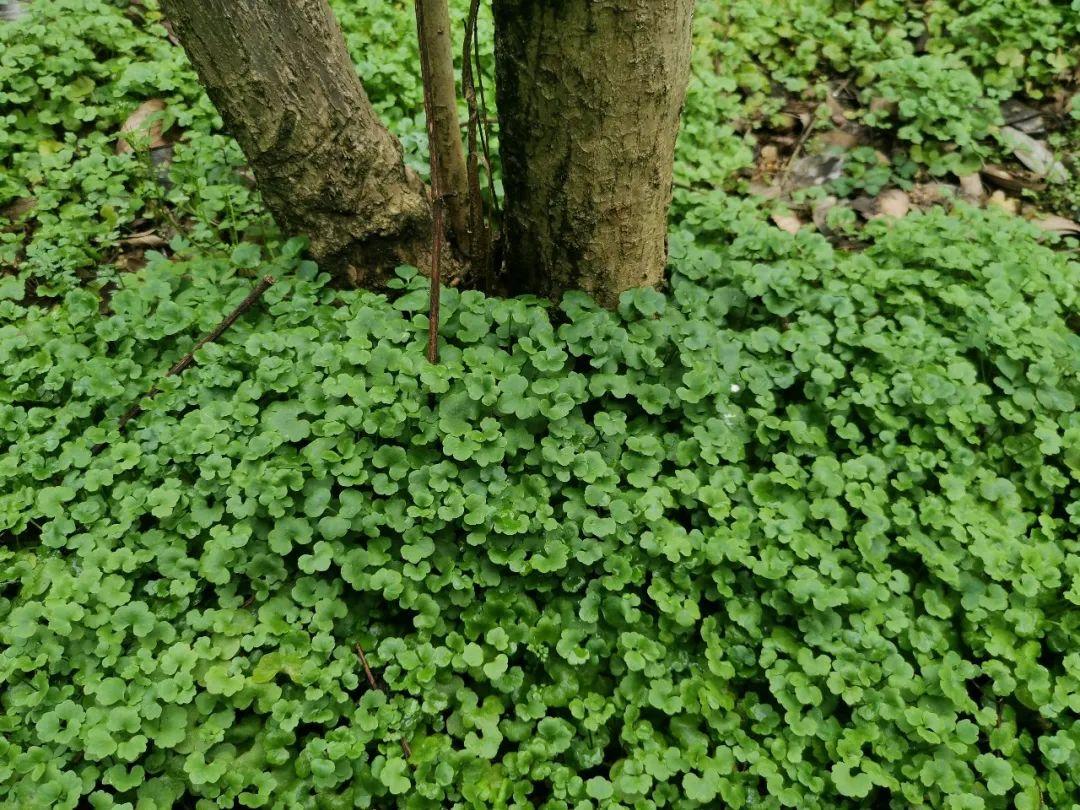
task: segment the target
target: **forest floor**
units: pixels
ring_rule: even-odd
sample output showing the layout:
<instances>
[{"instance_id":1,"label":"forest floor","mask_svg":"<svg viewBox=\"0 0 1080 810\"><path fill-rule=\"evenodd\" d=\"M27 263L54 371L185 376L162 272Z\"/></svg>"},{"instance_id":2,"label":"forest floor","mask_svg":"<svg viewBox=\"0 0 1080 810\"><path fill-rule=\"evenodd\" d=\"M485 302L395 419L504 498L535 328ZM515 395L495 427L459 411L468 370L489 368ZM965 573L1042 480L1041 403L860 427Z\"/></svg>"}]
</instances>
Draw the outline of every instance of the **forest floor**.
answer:
<instances>
[{"instance_id":1,"label":"forest floor","mask_svg":"<svg viewBox=\"0 0 1080 810\"><path fill-rule=\"evenodd\" d=\"M679 146L676 211L716 191L755 200L780 229L813 228L842 244L857 245L862 222L958 201L999 208L1067 239L1066 250L1080 234L1080 49L1079 12L1062 3L1028 2L902 3L872 0L855 9L834 0L760 2L703 0L697 10L694 70ZM0 23L0 106L5 124L0 143L0 255L11 290L15 273L40 297L66 288L71 280L103 279L139 266L146 249L165 249L174 237L205 248L278 238L252 190L250 175L156 11L145 3L96 0L37 3L7 1ZM428 169L411 15L403 4L369 0L336 7L370 98L404 145L409 163L424 176ZM480 54L489 97L493 96L491 54ZM481 19L480 41L491 43L490 21ZM456 3L453 18L463 26L464 4Z\"/></svg>"},{"instance_id":2,"label":"forest floor","mask_svg":"<svg viewBox=\"0 0 1080 810\"><path fill-rule=\"evenodd\" d=\"M1050 0L698 0L692 78L678 147L667 288L628 292L614 312L572 292L560 304L444 288L438 365L426 362L428 283L414 268L400 268L390 295L336 288L264 212L249 172L152 1L0 0L0 806L32 810L210 808L718 808L1036 810L1080 803L1080 406L1080 4ZM421 176L428 172L411 2L331 0L368 93ZM492 57L479 57L491 102ZM195 350L232 311L236 321ZM466 2L451 3L459 32Z\"/></svg>"}]
</instances>

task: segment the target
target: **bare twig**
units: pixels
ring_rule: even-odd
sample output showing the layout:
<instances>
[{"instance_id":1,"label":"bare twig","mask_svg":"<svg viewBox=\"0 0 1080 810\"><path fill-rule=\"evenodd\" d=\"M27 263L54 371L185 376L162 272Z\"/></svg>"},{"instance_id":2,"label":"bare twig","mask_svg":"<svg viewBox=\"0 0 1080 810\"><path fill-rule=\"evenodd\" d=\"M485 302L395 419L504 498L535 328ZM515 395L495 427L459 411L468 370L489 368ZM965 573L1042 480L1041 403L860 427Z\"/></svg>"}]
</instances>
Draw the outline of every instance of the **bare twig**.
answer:
<instances>
[{"instance_id":1,"label":"bare twig","mask_svg":"<svg viewBox=\"0 0 1080 810\"><path fill-rule=\"evenodd\" d=\"M421 0L414 0L420 56L425 112L429 144L429 158L431 181L432 211L432 263L430 276L429 327L427 357L430 363L438 363L438 339L441 278L441 254L444 235L443 213L444 191L441 187L438 151L435 147L434 116L434 103L432 95L430 54L423 34L424 20Z\"/></svg>"},{"instance_id":2,"label":"bare twig","mask_svg":"<svg viewBox=\"0 0 1080 810\"><path fill-rule=\"evenodd\" d=\"M381 691L381 690L371 668L361 645L357 642L356 649L370 687L374 690Z\"/></svg>"},{"instance_id":3,"label":"bare twig","mask_svg":"<svg viewBox=\"0 0 1080 810\"><path fill-rule=\"evenodd\" d=\"M271 276L264 276L240 304L221 321L213 330L198 341L192 349L172 367L167 371L164 377L169 377L179 374L194 362L194 354L205 345L216 340L248 309L260 298L267 289L275 283L275 279ZM119 429L123 429L127 422L141 412L141 404L137 403L120 419ZM143 396L143 400L154 397L160 390L155 386Z\"/></svg>"},{"instance_id":4,"label":"bare twig","mask_svg":"<svg viewBox=\"0 0 1080 810\"><path fill-rule=\"evenodd\" d=\"M479 80L479 66L476 48L476 28L480 0L471 0L469 12L466 23L462 60L462 87L468 109L466 166L469 196L469 224L474 248L472 257L474 268L479 270L485 291L490 292L493 285L491 259L491 228L484 218L484 206L480 188L478 138L486 159L487 152L486 125L481 122L481 105L477 101L477 84L474 80L474 66ZM491 170L488 163L487 170L490 183ZM481 100L483 92L480 80Z\"/></svg>"},{"instance_id":5,"label":"bare twig","mask_svg":"<svg viewBox=\"0 0 1080 810\"><path fill-rule=\"evenodd\" d=\"M480 127L479 131L487 177L487 183L490 197L491 207L488 223L488 234L489 242L495 232L494 218L499 212L498 200L495 192L494 179L491 158L489 125L498 123L497 117L493 118L489 116L483 80L483 74L480 64L480 53L479 38L475 33L478 10L475 1L472 10L473 44L473 54L479 98L481 115L479 119Z\"/></svg>"},{"instance_id":6,"label":"bare twig","mask_svg":"<svg viewBox=\"0 0 1080 810\"><path fill-rule=\"evenodd\" d=\"M175 33L173 25L171 21L167 19L162 19L160 23L165 30L168 41L173 45L177 47L181 47L181 43Z\"/></svg>"},{"instance_id":7,"label":"bare twig","mask_svg":"<svg viewBox=\"0 0 1080 810\"><path fill-rule=\"evenodd\" d=\"M438 363L438 337L440 318L441 268L440 264L441 258L443 223L442 200L436 197L433 208L433 229L435 233L433 240L432 265L430 283L429 306L429 321L427 355L428 361L433 364Z\"/></svg>"},{"instance_id":8,"label":"bare twig","mask_svg":"<svg viewBox=\"0 0 1080 810\"><path fill-rule=\"evenodd\" d=\"M269 275L263 277L239 305L232 311L210 332L198 341L186 355L165 373L166 378L180 373L194 362L194 354L205 345L216 340L275 283L275 279ZM143 401L159 393L159 388L154 386L123 414L118 423L118 430L122 431L128 422L141 413ZM93 448L93 453L97 454L106 445L102 443Z\"/></svg>"},{"instance_id":9,"label":"bare twig","mask_svg":"<svg viewBox=\"0 0 1080 810\"><path fill-rule=\"evenodd\" d=\"M812 118L805 126L790 156L786 162L779 176L779 186L783 189L786 185L793 167L810 135L814 130L816 122Z\"/></svg>"},{"instance_id":10,"label":"bare twig","mask_svg":"<svg viewBox=\"0 0 1080 810\"><path fill-rule=\"evenodd\" d=\"M495 124L499 123L496 117L487 116L480 119L480 122L486 125ZM465 129L469 126L468 119L466 119L459 124L460 128Z\"/></svg>"},{"instance_id":11,"label":"bare twig","mask_svg":"<svg viewBox=\"0 0 1080 810\"><path fill-rule=\"evenodd\" d=\"M808 139L815 129L817 121L811 116L810 121L806 123L802 132L794 148L792 153L786 162L779 176L779 184L782 189L785 186L795 163L803 149ZM847 88L851 79L846 79L834 90L826 90L832 94L834 99Z\"/></svg>"},{"instance_id":12,"label":"bare twig","mask_svg":"<svg viewBox=\"0 0 1080 810\"><path fill-rule=\"evenodd\" d=\"M373 691L384 691L378 682L370 666L362 646L357 642L355 647L369 685ZM404 737L400 737L399 742L406 760L411 757L411 749Z\"/></svg>"},{"instance_id":13,"label":"bare twig","mask_svg":"<svg viewBox=\"0 0 1080 810\"><path fill-rule=\"evenodd\" d=\"M458 114L458 97L454 66L454 44L448 0L415 0L417 9L418 51L424 61L423 89L431 104L425 102L425 113L429 122L429 147L437 156L438 181L443 201L447 249L452 246L457 248L457 254L464 258L471 256L469 225L469 195L465 152Z\"/></svg>"}]
</instances>

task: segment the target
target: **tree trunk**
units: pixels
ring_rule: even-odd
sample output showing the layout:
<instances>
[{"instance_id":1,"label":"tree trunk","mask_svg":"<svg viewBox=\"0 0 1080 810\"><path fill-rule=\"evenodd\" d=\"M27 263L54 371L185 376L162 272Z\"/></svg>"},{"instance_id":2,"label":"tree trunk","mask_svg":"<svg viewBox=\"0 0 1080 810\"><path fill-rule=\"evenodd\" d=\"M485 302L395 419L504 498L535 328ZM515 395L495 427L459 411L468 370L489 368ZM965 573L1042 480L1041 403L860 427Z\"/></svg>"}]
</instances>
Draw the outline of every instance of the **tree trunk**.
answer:
<instances>
[{"instance_id":1,"label":"tree trunk","mask_svg":"<svg viewBox=\"0 0 1080 810\"><path fill-rule=\"evenodd\" d=\"M431 101L431 127L433 138L429 148L438 153L437 168L440 174L438 185L444 195L454 244L467 256L472 255L469 221L469 193L463 142L457 108L457 98L453 56L453 44L447 0L417 0L418 32L421 50L427 54L429 75L425 77Z\"/></svg>"},{"instance_id":2,"label":"tree trunk","mask_svg":"<svg viewBox=\"0 0 1080 810\"><path fill-rule=\"evenodd\" d=\"M506 248L513 289L557 297L570 288L587 291L606 306L614 306L623 290L661 282L666 262L666 235L675 141L688 78L693 0L494 0L497 99L506 206Z\"/></svg>"},{"instance_id":3,"label":"tree trunk","mask_svg":"<svg viewBox=\"0 0 1080 810\"><path fill-rule=\"evenodd\" d=\"M275 218L285 231L309 236L312 255L328 270L364 286L377 286L400 263L425 266L431 235L431 205L421 180L404 166L400 144L379 121L359 80L340 31L326 0L162 0L162 7L231 134L237 139L255 174L260 192Z\"/></svg>"}]
</instances>

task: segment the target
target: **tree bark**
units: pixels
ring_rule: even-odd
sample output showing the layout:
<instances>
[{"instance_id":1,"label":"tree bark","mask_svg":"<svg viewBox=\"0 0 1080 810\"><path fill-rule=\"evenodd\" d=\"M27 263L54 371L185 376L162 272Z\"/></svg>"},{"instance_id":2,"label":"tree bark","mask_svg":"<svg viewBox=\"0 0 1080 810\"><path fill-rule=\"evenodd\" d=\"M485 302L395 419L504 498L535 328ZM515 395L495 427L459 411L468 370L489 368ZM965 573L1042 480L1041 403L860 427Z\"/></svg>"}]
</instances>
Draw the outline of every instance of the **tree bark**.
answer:
<instances>
[{"instance_id":1,"label":"tree bark","mask_svg":"<svg viewBox=\"0 0 1080 810\"><path fill-rule=\"evenodd\" d=\"M606 306L614 306L624 289L661 283L666 262L667 211L670 203L675 139L688 80L693 0L494 0L496 72L501 154L506 202L506 249L512 289L555 297L570 289L586 290Z\"/></svg>"},{"instance_id":2,"label":"tree bark","mask_svg":"<svg viewBox=\"0 0 1080 810\"><path fill-rule=\"evenodd\" d=\"M457 107L457 98L453 56L453 44L447 0L417 0L418 32L421 50L427 54L428 74L425 78L431 101L431 128L433 135L429 148L437 153L436 167L440 174L438 187L444 194L453 243L467 256L472 255L469 210L469 192L463 142Z\"/></svg>"},{"instance_id":3,"label":"tree bark","mask_svg":"<svg viewBox=\"0 0 1080 810\"><path fill-rule=\"evenodd\" d=\"M311 255L329 271L362 286L376 287L402 262L424 267L430 250L431 206L422 181L404 165L400 144L379 121L361 85L327 0L162 0L162 7L231 134L237 139L256 176L258 187L273 216L285 231L309 236Z\"/></svg>"}]
</instances>

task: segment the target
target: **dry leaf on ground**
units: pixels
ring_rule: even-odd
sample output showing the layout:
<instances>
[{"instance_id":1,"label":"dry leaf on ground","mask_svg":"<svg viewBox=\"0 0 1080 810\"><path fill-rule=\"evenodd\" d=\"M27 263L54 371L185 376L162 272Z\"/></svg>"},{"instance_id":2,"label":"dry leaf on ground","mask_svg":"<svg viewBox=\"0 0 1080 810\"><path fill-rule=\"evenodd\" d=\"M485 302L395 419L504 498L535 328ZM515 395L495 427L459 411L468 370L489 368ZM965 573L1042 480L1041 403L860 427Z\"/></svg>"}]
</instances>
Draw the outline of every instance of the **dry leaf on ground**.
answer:
<instances>
[{"instance_id":1,"label":"dry leaf on ground","mask_svg":"<svg viewBox=\"0 0 1080 810\"><path fill-rule=\"evenodd\" d=\"M911 199L907 193L899 189L887 189L876 197L876 212L872 218L889 218L900 219L907 215L911 208Z\"/></svg>"},{"instance_id":2,"label":"dry leaf on ground","mask_svg":"<svg viewBox=\"0 0 1080 810\"><path fill-rule=\"evenodd\" d=\"M1032 107L1016 99L1010 99L1001 104L1001 113L1005 124L1030 135L1038 134L1045 131L1045 122L1041 113Z\"/></svg>"},{"instance_id":3,"label":"dry leaf on ground","mask_svg":"<svg viewBox=\"0 0 1080 810\"><path fill-rule=\"evenodd\" d=\"M141 147L148 142L149 149L156 149L167 145L162 133L162 124L160 115L166 108L165 102L160 99L151 99L140 104L121 126L120 133L121 137L117 143L116 152L120 154L131 151L134 147L125 136L131 136L136 145Z\"/></svg>"},{"instance_id":4,"label":"dry leaf on ground","mask_svg":"<svg viewBox=\"0 0 1080 810\"><path fill-rule=\"evenodd\" d=\"M797 233L800 229L802 225L801 220L795 215L789 212L776 212L770 216L775 225L786 232L793 234Z\"/></svg>"},{"instance_id":5,"label":"dry leaf on ground","mask_svg":"<svg viewBox=\"0 0 1080 810\"><path fill-rule=\"evenodd\" d=\"M1045 184L1015 174L999 166L992 164L986 164L981 170L981 175L994 185L1010 191L1021 191L1027 189L1039 191L1045 189Z\"/></svg>"},{"instance_id":6,"label":"dry leaf on ground","mask_svg":"<svg viewBox=\"0 0 1080 810\"><path fill-rule=\"evenodd\" d=\"M1066 235L1076 236L1080 236L1080 223L1062 216L1052 215L1044 215L1031 219L1032 224L1045 231Z\"/></svg>"},{"instance_id":7,"label":"dry leaf on ground","mask_svg":"<svg viewBox=\"0 0 1080 810\"><path fill-rule=\"evenodd\" d=\"M974 203L978 203L982 201L985 195L985 189L980 176L978 172L958 177L962 196L967 200Z\"/></svg>"},{"instance_id":8,"label":"dry leaf on ground","mask_svg":"<svg viewBox=\"0 0 1080 810\"><path fill-rule=\"evenodd\" d=\"M822 145L847 150L853 148L858 145L859 141L858 136L842 129L833 129L824 133L817 137L817 142Z\"/></svg>"},{"instance_id":9,"label":"dry leaf on ground","mask_svg":"<svg viewBox=\"0 0 1080 810\"><path fill-rule=\"evenodd\" d=\"M1068 178L1068 172L1062 163L1057 160L1047 145L1014 127L1007 126L1000 129L1003 137L1017 159L1038 177L1044 177L1052 182L1065 182Z\"/></svg>"},{"instance_id":10,"label":"dry leaf on ground","mask_svg":"<svg viewBox=\"0 0 1080 810\"><path fill-rule=\"evenodd\" d=\"M1005 195L1003 191L997 190L991 194L987 201L987 205L997 207L1006 212L1015 215L1019 209L1019 201L1014 198L1010 198Z\"/></svg>"},{"instance_id":11,"label":"dry leaf on ground","mask_svg":"<svg viewBox=\"0 0 1080 810\"><path fill-rule=\"evenodd\" d=\"M797 159L789 168L789 185L794 188L802 188L822 185L840 177L846 160L845 155L807 155Z\"/></svg>"},{"instance_id":12,"label":"dry leaf on ground","mask_svg":"<svg viewBox=\"0 0 1080 810\"><path fill-rule=\"evenodd\" d=\"M144 248L155 248L162 247L168 244L167 240L155 232L144 232L146 233L135 234L121 239L120 243L126 246Z\"/></svg>"},{"instance_id":13,"label":"dry leaf on ground","mask_svg":"<svg viewBox=\"0 0 1080 810\"><path fill-rule=\"evenodd\" d=\"M829 195L815 202L812 208L812 219L815 225L821 232L828 232L828 217L829 213L839 202L837 197Z\"/></svg>"}]
</instances>

